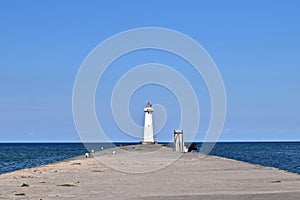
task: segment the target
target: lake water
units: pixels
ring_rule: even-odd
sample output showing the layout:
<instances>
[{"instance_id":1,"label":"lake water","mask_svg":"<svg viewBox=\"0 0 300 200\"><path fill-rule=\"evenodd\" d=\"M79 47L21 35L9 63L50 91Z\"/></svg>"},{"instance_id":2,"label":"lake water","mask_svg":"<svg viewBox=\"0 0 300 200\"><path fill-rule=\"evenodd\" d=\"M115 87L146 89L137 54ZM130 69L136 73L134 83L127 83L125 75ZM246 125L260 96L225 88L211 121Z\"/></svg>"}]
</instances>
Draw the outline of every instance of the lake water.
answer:
<instances>
[{"instance_id":1,"label":"lake water","mask_svg":"<svg viewBox=\"0 0 300 200\"><path fill-rule=\"evenodd\" d=\"M90 144L86 147L81 143L0 143L0 174L6 173L18 170L55 162L74 157L86 153L88 147L88 150L101 150L101 146L105 149L113 147L113 144ZM214 148L210 154L233 159L266 166L273 167L300 174L300 142L229 142L223 143L221 142L216 144ZM129 143L124 144L120 143L116 145L128 145ZM201 143L197 143L197 146L201 146Z\"/></svg>"}]
</instances>

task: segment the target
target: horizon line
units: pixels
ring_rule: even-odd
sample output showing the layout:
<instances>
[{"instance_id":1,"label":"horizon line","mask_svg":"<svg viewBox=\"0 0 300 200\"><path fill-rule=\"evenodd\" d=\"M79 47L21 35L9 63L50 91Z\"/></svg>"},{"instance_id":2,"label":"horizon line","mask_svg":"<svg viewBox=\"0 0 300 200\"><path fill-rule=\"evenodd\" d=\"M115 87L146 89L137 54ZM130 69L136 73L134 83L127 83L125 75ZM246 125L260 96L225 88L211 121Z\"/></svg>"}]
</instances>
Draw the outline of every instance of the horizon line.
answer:
<instances>
[{"instance_id":1,"label":"horizon line","mask_svg":"<svg viewBox=\"0 0 300 200\"><path fill-rule=\"evenodd\" d=\"M80 141L0 141L0 144L9 143L140 143L140 141L112 141L108 142L98 141L90 141L86 142ZM227 143L234 142L232 143L237 142L259 142L300 142L300 140L219 140L221 141L216 141L216 143L222 142L223 143L229 142ZM183 143L202 143L205 141L186 141ZM158 141L158 143L173 143L173 139L172 141ZM214 141L207 141L207 143L214 143Z\"/></svg>"}]
</instances>

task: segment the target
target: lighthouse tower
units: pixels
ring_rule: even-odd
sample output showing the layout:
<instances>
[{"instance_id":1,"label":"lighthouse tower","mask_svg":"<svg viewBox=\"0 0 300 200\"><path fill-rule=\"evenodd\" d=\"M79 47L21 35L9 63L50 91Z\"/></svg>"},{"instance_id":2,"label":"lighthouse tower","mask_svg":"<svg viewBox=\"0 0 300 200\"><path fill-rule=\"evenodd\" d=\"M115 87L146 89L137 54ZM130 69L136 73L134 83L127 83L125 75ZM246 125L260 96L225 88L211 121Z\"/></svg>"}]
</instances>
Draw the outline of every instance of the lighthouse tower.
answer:
<instances>
[{"instance_id":1,"label":"lighthouse tower","mask_svg":"<svg viewBox=\"0 0 300 200\"><path fill-rule=\"evenodd\" d=\"M153 132L152 114L153 110L152 105L148 102L146 105L145 109L144 107L145 118L144 129L144 133L143 144L150 144L154 143Z\"/></svg>"}]
</instances>

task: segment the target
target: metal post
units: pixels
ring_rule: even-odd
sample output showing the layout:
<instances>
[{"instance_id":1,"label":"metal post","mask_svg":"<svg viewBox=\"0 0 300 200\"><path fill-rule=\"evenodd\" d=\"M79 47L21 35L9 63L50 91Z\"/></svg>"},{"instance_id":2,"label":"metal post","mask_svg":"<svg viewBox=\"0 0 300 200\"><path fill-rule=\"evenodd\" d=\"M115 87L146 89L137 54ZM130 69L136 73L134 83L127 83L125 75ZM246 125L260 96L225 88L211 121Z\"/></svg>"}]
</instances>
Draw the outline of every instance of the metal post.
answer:
<instances>
[{"instance_id":1,"label":"metal post","mask_svg":"<svg viewBox=\"0 0 300 200\"><path fill-rule=\"evenodd\" d=\"M183 130L174 130L174 151L180 152L184 152L184 148L183 135Z\"/></svg>"}]
</instances>

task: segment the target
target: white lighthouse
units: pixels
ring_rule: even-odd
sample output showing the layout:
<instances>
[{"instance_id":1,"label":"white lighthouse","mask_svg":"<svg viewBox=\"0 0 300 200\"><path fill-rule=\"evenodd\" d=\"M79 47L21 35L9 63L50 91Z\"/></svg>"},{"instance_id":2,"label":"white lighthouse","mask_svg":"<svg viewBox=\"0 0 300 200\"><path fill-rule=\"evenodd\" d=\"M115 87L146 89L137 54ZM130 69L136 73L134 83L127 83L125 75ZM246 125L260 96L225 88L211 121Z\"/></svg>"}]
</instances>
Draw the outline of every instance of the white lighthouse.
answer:
<instances>
[{"instance_id":1,"label":"white lighthouse","mask_svg":"<svg viewBox=\"0 0 300 200\"><path fill-rule=\"evenodd\" d=\"M144 107L145 118L144 129L144 133L143 144L150 144L154 143L153 132L152 114L153 110L152 105L148 102L146 105L145 109Z\"/></svg>"}]
</instances>

